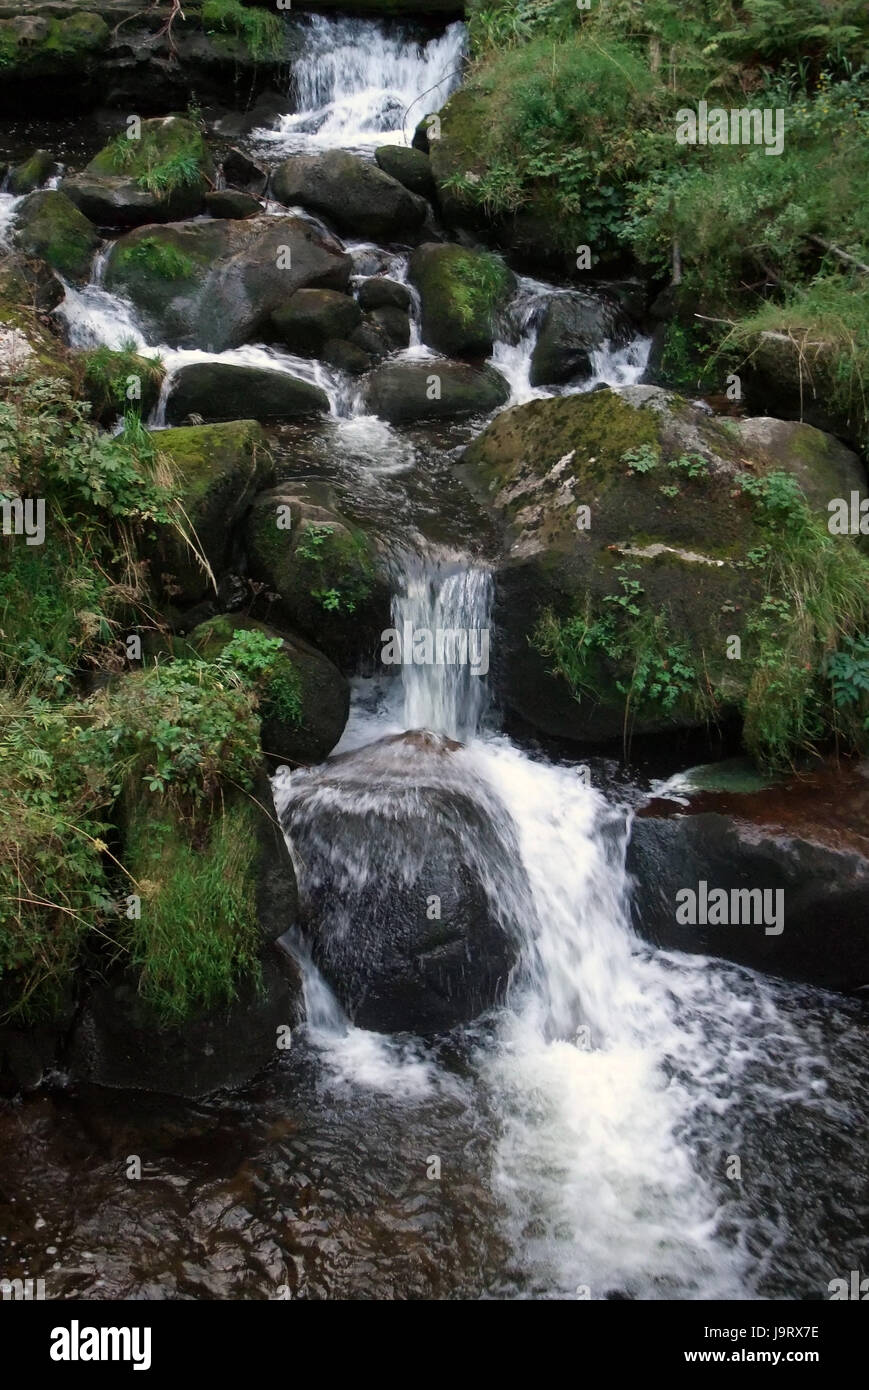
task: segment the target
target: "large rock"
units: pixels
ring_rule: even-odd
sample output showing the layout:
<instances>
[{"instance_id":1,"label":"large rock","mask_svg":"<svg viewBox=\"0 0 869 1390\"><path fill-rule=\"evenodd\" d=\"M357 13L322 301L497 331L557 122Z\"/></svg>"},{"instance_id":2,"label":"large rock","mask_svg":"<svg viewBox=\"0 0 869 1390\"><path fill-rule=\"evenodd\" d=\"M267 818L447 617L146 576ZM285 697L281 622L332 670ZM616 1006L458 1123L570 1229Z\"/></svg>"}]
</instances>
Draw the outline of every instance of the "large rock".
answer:
<instances>
[{"instance_id":1,"label":"large rock","mask_svg":"<svg viewBox=\"0 0 869 1390\"><path fill-rule=\"evenodd\" d=\"M435 192L435 185L428 156L418 149L393 144L378 148L374 153L377 166L412 192L426 199L433 199Z\"/></svg>"},{"instance_id":2,"label":"large rock","mask_svg":"<svg viewBox=\"0 0 869 1390\"><path fill-rule=\"evenodd\" d=\"M188 639L191 646L203 659L214 660L238 631L255 630L283 641L282 653L271 681L260 701L263 750L266 758L293 764L319 763L331 752L341 737L348 717L350 693L348 681L325 655L300 637L282 632L256 620L232 614L208 619L194 630Z\"/></svg>"},{"instance_id":3,"label":"large rock","mask_svg":"<svg viewBox=\"0 0 869 1390\"><path fill-rule=\"evenodd\" d=\"M864 836L859 833L869 811L869 767L823 770L756 793L698 792L671 802L664 793L641 809L633 822L626 864L632 879L632 913L637 932L664 949L714 955L758 969L834 989L853 990L869 985L869 864ZM722 888L728 896L710 901L710 894ZM685 890L696 894L696 912L689 911L694 905Z\"/></svg>"},{"instance_id":4,"label":"large rock","mask_svg":"<svg viewBox=\"0 0 869 1390\"><path fill-rule=\"evenodd\" d=\"M409 275L419 291L421 303L421 329L423 340L427 345L449 357L486 358L491 354L495 334L497 310L507 302L515 287L515 278L500 259L487 252L478 252L454 245L428 242L417 248L410 260Z\"/></svg>"},{"instance_id":5,"label":"large rock","mask_svg":"<svg viewBox=\"0 0 869 1390\"><path fill-rule=\"evenodd\" d=\"M265 216L243 220L205 220L142 228L120 239L112 250L106 270L106 286L130 298L157 339L173 346L206 348L218 352L264 336L269 330L270 315L302 287L346 289L352 262L335 239L303 218Z\"/></svg>"},{"instance_id":6,"label":"large rock","mask_svg":"<svg viewBox=\"0 0 869 1390\"><path fill-rule=\"evenodd\" d=\"M427 211L425 202L373 164L346 151L334 150L321 154L292 156L277 168L272 177L272 192L278 200L289 206L299 205L328 218L343 233L355 238L389 242L412 236L422 225Z\"/></svg>"},{"instance_id":7,"label":"large rock","mask_svg":"<svg viewBox=\"0 0 869 1390\"><path fill-rule=\"evenodd\" d=\"M592 375L592 352L608 341L614 346L621 346L630 340L630 328L615 302L603 296L580 291L570 291L553 295L543 312L530 364L530 385L535 386L565 383L578 376Z\"/></svg>"},{"instance_id":8,"label":"large rock","mask_svg":"<svg viewBox=\"0 0 869 1390\"><path fill-rule=\"evenodd\" d=\"M777 544L774 526L739 480L775 472L791 474L826 522L829 498L867 492L860 460L839 442L806 425L761 419L719 419L703 408L650 386L533 401L500 414L465 452L459 476L490 505L507 532L507 553L496 582L497 681L510 708L547 733L599 743L634 733L703 725L707 719L742 713L759 656L759 640L750 622L768 586L762 547Z\"/></svg>"},{"instance_id":9,"label":"large rock","mask_svg":"<svg viewBox=\"0 0 869 1390\"><path fill-rule=\"evenodd\" d=\"M368 412L394 423L403 423L416 420L452 418L465 415L489 413L505 403L509 397L509 388L503 377L491 367L476 369L464 363L432 359L391 362L375 369L366 377L363 387L365 405Z\"/></svg>"},{"instance_id":10,"label":"large rock","mask_svg":"<svg viewBox=\"0 0 869 1390\"><path fill-rule=\"evenodd\" d=\"M329 401L325 392L314 384L278 370L221 362L203 362L181 367L173 378L166 406L168 423L180 424L191 414L199 415L205 422L235 420L245 415L260 421L282 420L329 412Z\"/></svg>"},{"instance_id":11,"label":"large rock","mask_svg":"<svg viewBox=\"0 0 869 1390\"><path fill-rule=\"evenodd\" d=\"M359 287L357 294L358 301L362 309L370 311L386 307L394 307L408 312L411 306L411 294L406 286L384 275L376 275L364 280Z\"/></svg>"},{"instance_id":12,"label":"large rock","mask_svg":"<svg viewBox=\"0 0 869 1390\"><path fill-rule=\"evenodd\" d=\"M283 306L273 312L270 323L278 340L297 355L319 357L326 342L335 339L347 339L361 321L361 308L351 296L331 290L315 289L303 289L295 292Z\"/></svg>"},{"instance_id":13,"label":"large rock","mask_svg":"<svg viewBox=\"0 0 869 1390\"><path fill-rule=\"evenodd\" d=\"M8 179L8 191L17 196L26 195L42 187L58 166L50 152L44 149L38 149L26 160L10 169Z\"/></svg>"},{"instance_id":14,"label":"large rock","mask_svg":"<svg viewBox=\"0 0 869 1390\"><path fill-rule=\"evenodd\" d=\"M149 223L174 221L193 216L202 208L205 194L212 183L214 172L212 160L198 127L182 117L168 116L142 122L140 139L129 139L122 133L92 159L83 172L63 179L62 190L93 223L101 226L127 228Z\"/></svg>"},{"instance_id":15,"label":"large rock","mask_svg":"<svg viewBox=\"0 0 869 1390\"><path fill-rule=\"evenodd\" d=\"M439 1033L471 1020L502 999L518 950L520 917L526 924L533 911L509 814L467 768L456 745L426 734L409 734L333 759L318 770L294 775L275 801L303 869L300 879L302 929L311 941L313 957L355 1024L382 1032Z\"/></svg>"},{"instance_id":16,"label":"large rock","mask_svg":"<svg viewBox=\"0 0 869 1390\"><path fill-rule=\"evenodd\" d=\"M244 531L250 574L278 596L273 605L276 618L304 634L342 667L352 669L360 659L372 659L389 615L389 586L379 554L365 533L334 507L328 490L312 484L288 483L257 496Z\"/></svg>"},{"instance_id":17,"label":"large rock","mask_svg":"<svg viewBox=\"0 0 869 1390\"><path fill-rule=\"evenodd\" d=\"M274 466L263 431L256 421L244 419L227 423L187 427L156 432L153 437L159 451L169 457L187 517L215 577L219 577L231 554L235 528L243 519L257 492L271 483ZM209 577L177 532L164 526L160 531L151 556L151 570L161 579L163 589L179 602L192 604L214 589Z\"/></svg>"},{"instance_id":18,"label":"large rock","mask_svg":"<svg viewBox=\"0 0 869 1390\"><path fill-rule=\"evenodd\" d=\"M39 257L54 270L73 282L82 283L89 279L93 257L100 241L94 227L63 193L53 190L33 192L17 209L15 223L15 242L26 255Z\"/></svg>"}]
</instances>

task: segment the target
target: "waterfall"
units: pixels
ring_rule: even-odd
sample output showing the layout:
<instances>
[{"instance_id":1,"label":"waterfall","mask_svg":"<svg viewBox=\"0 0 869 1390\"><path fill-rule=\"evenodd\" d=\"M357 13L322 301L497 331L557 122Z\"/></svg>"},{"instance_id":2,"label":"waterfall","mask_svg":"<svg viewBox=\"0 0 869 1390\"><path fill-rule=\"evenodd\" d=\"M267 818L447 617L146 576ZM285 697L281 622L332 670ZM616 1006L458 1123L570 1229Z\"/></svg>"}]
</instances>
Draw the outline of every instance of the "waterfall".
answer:
<instances>
[{"instance_id":1,"label":"waterfall","mask_svg":"<svg viewBox=\"0 0 869 1390\"><path fill-rule=\"evenodd\" d=\"M345 147L356 148L395 142L408 144L416 124L430 111L439 109L459 83L466 42L466 27L460 22L451 23L442 34L424 43L411 43L401 31L375 20L310 15L305 17L303 51L292 67L295 112L284 116L277 131L258 131L259 140L286 149Z\"/></svg>"}]
</instances>

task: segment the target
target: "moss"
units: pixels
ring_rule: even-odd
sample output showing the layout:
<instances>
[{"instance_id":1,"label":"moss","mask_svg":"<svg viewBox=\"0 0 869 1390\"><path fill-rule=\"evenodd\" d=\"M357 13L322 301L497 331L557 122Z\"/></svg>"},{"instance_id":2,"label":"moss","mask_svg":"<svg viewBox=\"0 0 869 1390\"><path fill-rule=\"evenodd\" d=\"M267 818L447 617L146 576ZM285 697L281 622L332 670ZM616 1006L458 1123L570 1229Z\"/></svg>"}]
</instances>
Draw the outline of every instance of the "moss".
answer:
<instances>
[{"instance_id":1,"label":"moss","mask_svg":"<svg viewBox=\"0 0 869 1390\"><path fill-rule=\"evenodd\" d=\"M499 258L489 253L473 251L451 245L425 245L411 258L410 275L419 288L422 301L422 329L425 342L449 356L488 356L494 336L496 313L509 297L515 282L513 275Z\"/></svg>"},{"instance_id":2,"label":"moss","mask_svg":"<svg viewBox=\"0 0 869 1390\"><path fill-rule=\"evenodd\" d=\"M136 411L145 419L156 406L166 369L160 359L140 356L133 347L117 350L101 347L81 354L76 362L83 371L82 392L92 402L94 418L106 422L129 410Z\"/></svg>"},{"instance_id":3,"label":"moss","mask_svg":"<svg viewBox=\"0 0 869 1390\"><path fill-rule=\"evenodd\" d=\"M119 248L116 254L116 268L120 274L132 267L148 275L167 280L190 279L194 272L195 264L192 258L170 244L166 244L151 235Z\"/></svg>"},{"instance_id":4,"label":"moss","mask_svg":"<svg viewBox=\"0 0 869 1390\"><path fill-rule=\"evenodd\" d=\"M98 15L86 12L58 19L51 19L34 29L21 27L15 20L0 20L0 71L6 80L40 78L64 75L75 71L108 46L110 35L109 25Z\"/></svg>"},{"instance_id":5,"label":"moss","mask_svg":"<svg viewBox=\"0 0 869 1390\"><path fill-rule=\"evenodd\" d=\"M180 1023L193 1016L232 1002L242 981L259 975L256 896L258 851L258 811L247 799L229 799L194 830L169 803L150 799L137 802L127 814L124 837L124 859L141 899L141 918L124 924L123 943L139 976L139 991L165 1023Z\"/></svg>"},{"instance_id":6,"label":"moss","mask_svg":"<svg viewBox=\"0 0 869 1390\"><path fill-rule=\"evenodd\" d=\"M124 175L138 182L142 187L159 194L167 194L180 187L202 183L213 174L213 164L201 132L196 124L180 116L163 117L142 122L140 138L131 140L125 133L120 135L94 157L87 167L87 173L95 175Z\"/></svg>"},{"instance_id":7,"label":"moss","mask_svg":"<svg viewBox=\"0 0 869 1390\"><path fill-rule=\"evenodd\" d=\"M88 277L93 256L100 240L91 223L63 193L54 190L32 193L18 211L16 238L17 244L28 254L38 256L54 269L74 280L84 280Z\"/></svg>"}]
</instances>

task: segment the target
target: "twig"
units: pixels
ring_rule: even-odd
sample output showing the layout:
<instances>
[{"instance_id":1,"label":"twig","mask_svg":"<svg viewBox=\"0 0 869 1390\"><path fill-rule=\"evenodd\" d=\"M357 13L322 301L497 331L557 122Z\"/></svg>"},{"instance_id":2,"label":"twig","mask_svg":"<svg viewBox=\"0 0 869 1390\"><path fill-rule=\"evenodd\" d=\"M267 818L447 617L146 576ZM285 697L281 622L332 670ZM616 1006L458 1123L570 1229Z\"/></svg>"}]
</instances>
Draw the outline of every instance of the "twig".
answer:
<instances>
[{"instance_id":1,"label":"twig","mask_svg":"<svg viewBox=\"0 0 869 1390\"><path fill-rule=\"evenodd\" d=\"M811 234L809 239L816 244L845 262L856 266L861 272L869 274L869 265L861 261L851 254L844 251L832 243L817 235Z\"/></svg>"}]
</instances>

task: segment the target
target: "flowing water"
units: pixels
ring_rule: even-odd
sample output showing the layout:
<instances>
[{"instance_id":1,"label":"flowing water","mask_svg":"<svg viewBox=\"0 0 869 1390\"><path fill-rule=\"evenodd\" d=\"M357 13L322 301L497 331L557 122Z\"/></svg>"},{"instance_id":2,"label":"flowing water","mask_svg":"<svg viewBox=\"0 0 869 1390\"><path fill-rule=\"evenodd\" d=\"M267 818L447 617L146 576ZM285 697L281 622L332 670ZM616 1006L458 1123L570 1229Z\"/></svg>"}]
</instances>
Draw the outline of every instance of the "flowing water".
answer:
<instances>
[{"instance_id":1,"label":"flowing water","mask_svg":"<svg viewBox=\"0 0 869 1390\"><path fill-rule=\"evenodd\" d=\"M868 1265L862 1136L869 1103L864 1020L859 1003L697 956L657 952L637 939L629 924L625 850L635 797L506 736L491 703L484 659L475 665L402 663L375 679L357 679L339 761L275 777L275 804L294 837L317 837L319 816L415 805L425 787L491 811L512 857L485 889L521 947L505 1000L486 1017L432 1043L354 1028L297 937L308 1015L289 1052L255 1086L200 1104L71 1092L62 1084L0 1117L12 1202L0 1226L3 1269L47 1278L58 1296L219 1297L821 1298L829 1280ZM329 479L342 501L376 525L393 568L395 630L460 630L493 640L488 525L452 476L451 461L472 427L464 423L399 430L362 413L350 382L322 366L255 344L220 355L221 360L269 364L319 382L330 396L331 418L279 432L278 458L288 475ZM369 146L424 113L428 85L444 99L461 61L465 31L458 24L424 45L389 37L370 21L310 18L306 59L296 69L295 110L256 142L272 152L322 145ZM102 288L103 254L86 289L68 291L62 312L76 345L130 341L177 366L216 356L149 343L132 307ZM508 379L514 403L550 393L529 386L529 364L543 307L559 287L522 279L491 358ZM625 384L643 375L649 342L639 335L626 345L601 345L590 377L561 390ZM361 883L380 870L376 843L348 839L332 846L332 869ZM405 249L353 246L356 273L406 275ZM461 743L449 756L427 758L391 737L421 729ZM127 1155L143 1156L144 1181L126 1180ZM417 324L410 354L423 355ZM302 892L309 871L297 856ZM166 391L152 424L164 420Z\"/></svg>"}]
</instances>

